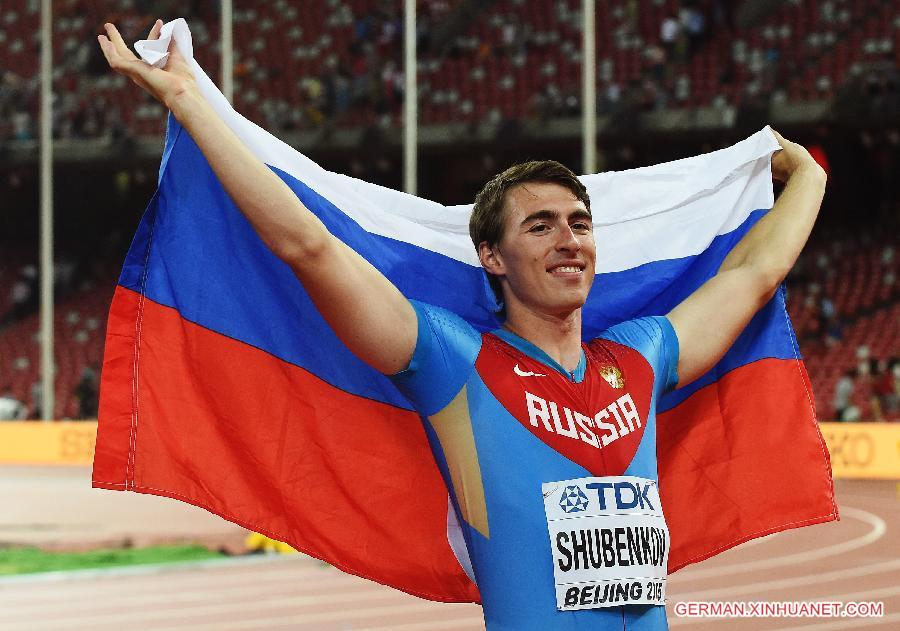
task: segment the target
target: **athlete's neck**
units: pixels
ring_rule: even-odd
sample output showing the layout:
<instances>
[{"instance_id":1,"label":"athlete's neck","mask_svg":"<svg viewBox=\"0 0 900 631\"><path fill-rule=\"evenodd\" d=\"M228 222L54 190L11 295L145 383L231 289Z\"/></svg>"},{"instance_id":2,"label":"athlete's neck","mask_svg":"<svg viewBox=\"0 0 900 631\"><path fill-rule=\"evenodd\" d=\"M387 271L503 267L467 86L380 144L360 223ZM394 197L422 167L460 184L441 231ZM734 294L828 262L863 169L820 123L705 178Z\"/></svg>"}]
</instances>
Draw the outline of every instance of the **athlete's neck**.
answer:
<instances>
[{"instance_id":1,"label":"athlete's neck","mask_svg":"<svg viewBox=\"0 0 900 631\"><path fill-rule=\"evenodd\" d=\"M569 372L573 372L577 367L581 358L581 308L566 314L557 315L538 312L523 305L518 305L507 312L508 316L502 327L530 342L542 350Z\"/></svg>"}]
</instances>

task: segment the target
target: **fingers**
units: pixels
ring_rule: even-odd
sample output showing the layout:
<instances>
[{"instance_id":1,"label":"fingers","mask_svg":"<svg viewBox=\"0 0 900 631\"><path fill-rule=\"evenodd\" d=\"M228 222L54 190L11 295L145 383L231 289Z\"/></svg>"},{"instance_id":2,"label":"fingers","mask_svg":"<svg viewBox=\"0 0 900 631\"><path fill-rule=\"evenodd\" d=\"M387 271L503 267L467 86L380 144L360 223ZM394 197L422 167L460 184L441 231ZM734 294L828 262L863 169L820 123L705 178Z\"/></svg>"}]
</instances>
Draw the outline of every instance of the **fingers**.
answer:
<instances>
[{"instance_id":1,"label":"fingers","mask_svg":"<svg viewBox=\"0 0 900 631\"><path fill-rule=\"evenodd\" d=\"M145 65L141 62L132 54L130 59L124 59L119 53L119 49L106 35L98 35L98 41L105 58L112 69L119 73L129 77L134 81L143 87L147 87L142 77L146 70Z\"/></svg>"},{"instance_id":2,"label":"fingers","mask_svg":"<svg viewBox=\"0 0 900 631\"><path fill-rule=\"evenodd\" d=\"M98 38L102 51L111 68L118 71L122 71L125 63L113 42L105 35L99 35Z\"/></svg>"},{"instance_id":3,"label":"fingers","mask_svg":"<svg viewBox=\"0 0 900 631\"><path fill-rule=\"evenodd\" d=\"M161 19L157 19L152 28L148 36L148 40L154 40L159 38L161 30L163 23Z\"/></svg>"},{"instance_id":4,"label":"fingers","mask_svg":"<svg viewBox=\"0 0 900 631\"><path fill-rule=\"evenodd\" d=\"M110 23L106 23L104 26L110 42L119 56L125 60L131 61L138 59L130 50L122 38L119 32L114 25Z\"/></svg>"},{"instance_id":5,"label":"fingers","mask_svg":"<svg viewBox=\"0 0 900 631\"><path fill-rule=\"evenodd\" d=\"M111 67L113 66L113 57L114 51L110 42L106 35L98 35L97 39L100 45L102 53Z\"/></svg>"},{"instance_id":6,"label":"fingers","mask_svg":"<svg viewBox=\"0 0 900 631\"><path fill-rule=\"evenodd\" d=\"M770 127L771 130L782 149L784 149L787 147L788 141L777 131L773 128Z\"/></svg>"},{"instance_id":7,"label":"fingers","mask_svg":"<svg viewBox=\"0 0 900 631\"><path fill-rule=\"evenodd\" d=\"M781 150L787 150L789 149L794 152L800 151L801 152L807 152L804 146L800 144L787 139L778 132L772 128L773 135L774 134L777 141L781 147Z\"/></svg>"}]
</instances>

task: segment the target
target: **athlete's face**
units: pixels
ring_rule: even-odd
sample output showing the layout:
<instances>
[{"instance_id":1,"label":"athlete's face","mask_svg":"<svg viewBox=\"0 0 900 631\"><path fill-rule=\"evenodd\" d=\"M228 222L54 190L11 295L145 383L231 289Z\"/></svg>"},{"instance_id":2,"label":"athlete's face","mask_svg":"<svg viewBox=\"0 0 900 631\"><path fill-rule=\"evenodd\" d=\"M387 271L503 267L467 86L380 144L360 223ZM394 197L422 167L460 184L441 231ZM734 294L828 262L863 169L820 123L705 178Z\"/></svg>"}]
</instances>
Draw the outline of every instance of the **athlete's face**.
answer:
<instances>
[{"instance_id":1,"label":"athlete's face","mask_svg":"<svg viewBox=\"0 0 900 631\"><path fill-rule=\"evenodd\" d=\"M506 194L504 208L504 231L500 243L491 248L483 243L480 249L482 263L488 271L500 277L508 311L516 301L532 310L553 315L565 315L584 305L594 277L596 251L591 218L583 202L564 186L550 183L524 183L511 188Z\"/></svg>"}]
</instances>

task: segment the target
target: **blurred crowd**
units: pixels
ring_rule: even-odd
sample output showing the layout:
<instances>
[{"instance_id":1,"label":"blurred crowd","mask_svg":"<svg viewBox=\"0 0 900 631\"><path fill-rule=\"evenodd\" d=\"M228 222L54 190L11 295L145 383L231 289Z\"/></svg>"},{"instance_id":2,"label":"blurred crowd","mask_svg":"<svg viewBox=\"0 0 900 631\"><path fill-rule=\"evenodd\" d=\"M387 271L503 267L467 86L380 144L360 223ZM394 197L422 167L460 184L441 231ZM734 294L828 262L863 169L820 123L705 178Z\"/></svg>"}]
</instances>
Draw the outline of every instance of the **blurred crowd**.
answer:
<instances>
[{"instance_id":1,"label":"blurred crowd","mask_svg":"<svg viewBox=\"0 0 900 631\"><path fill-rule=\"evenodd\" d=\"M853 422L863 420L880 422L887 421L900 421L900 356L878 359L869 358L869 350L867 346L860 346L857 350L858 364L856 368L848 370L839 378L835 386L834 397L831 403L834 411L834 421Z\"/></svg>"},{"instance_id":2,"label":"blurred crowd","mask_svg":"<svg viewBox=\"0 0 900 631\"><path fill-rule=\"evenodd\" d=\"M10 386L0 388L0 421L25 420L38 420L48 418L44 414L42 403L42 390L40 381L34 381L30 389L30 402L21 401ZM74 397L77 405L74 418L80 420L91 420L97 418L99 393L99 374L96 366L83 367L78 383L71 393Z\"/></svg>"},{"instance_id":3,"label":"blurred crowd","mask_svg":"<svg viewBox=\"0 0 900 631\"><path fill-rule=\"evenodd\" d=\"M0 308L0 331L16 322L37 311L39 303L39 286L38 267L31 262L20 267L17 273L10 279L3 278L0 287L9 285L8 306L4 313ZM53 277L54 281L54 294L57 298L66 296L74 290L79 277L77 268L74 260L64 255L56 255L54 262ZM0 307L4 302L0 301Z\"/></svg>"},{"instance_id":4,"label":"blurred crowd","mask_svg":"<svg viewBox=\"0 0 900 631\"><path fill-rule=\"evenodd\" d=\"M837 123L807 132L806 145L832 176L820 226L839 214L843 223L811 244L789 279L789 304L823 418L848 420L897 419L898 356L897 324L900 173L900 52L900 13L895 4L873 0L793 0L777 4L755 27L741 28L728 0L616 0L598 3L598 111L612 120L598 148L598 170L621 170L708 151L734 142L750 124L758 130L775 104L829 103ZM485 122L495 125L495 141L442 147L439 161L423 147L419 193L448 205L470 200L489 176L526 157L552 157L578 168L576 152L544 141L537 156L527 129L542 129L551 119L580 115L581 0L499 0L482 4L451 0L422 0L416 4L420 121L425 125L463 121L470 130ZM234 11L236 109L273 131L363 129L358 151L312 156L325 167L392 188L401 188L399 155L371 148L395 139L404 101L402 3L396 0L327 0L315 3L245 0ZM159 136L165 119L162 107L109 71L93 39L100 23L115 21L129 41L142 37L156 16L189 18L198 62L215 78L218 67L218 3L166 0L54 0L54 135L61 139L103 139L127 146L133 136ZM61 416L78 417L96 413L96 385L107 299L84 285L98 276L91 264L118 265L139 211L152 193L155 165L128 163L84 188L82 174L56 170L59 191L80 190L76 214L65 195L57 198L58 253L54 272L56 297L76 300L59 315L61 373L68 376L56 398L68 401ZM19 243L5 237L35 216L28 164L0 172L0 196L17 195L0 216L0 349L0 417L40 416L39 388L33 380L38 278L33 260L8 260L2 248ZM38 132L37 1L6 0L0 16L0 165L4 165L4 145L33 142ZM727 107L737 110L733 131L699 132L687 144L634 133L644 112ZM859 240L860 232L881 229L880 238Z\"/></svg>"},{"instance_id":5,"label":"blurred crowd","mask_svg":"<svg viewBox=\"0 0 900 631\"><path fill-rule=\"evenodd\" d=\"M841 421L900 421L900 287L897 256L900 241L889 232L876 238L866 233L837 238L826 244L814 244L798 261L788 280L788 305L816 395L819 411L823 417Z\"/></svg>"},{"instance_id":6,"label":"blurred crowd","mask_svg":"<svg viewBox=\"0 0 900 631\"><path fill-rule=\"evenodd\" d=\"M854 120L862 116L895 120L900 107L900 79L895 42L900 15L885 2L837 0L787 2L758 26L738 28L730 1L724 0L618 0L598 5L598 112L613 117L616 125L633 125L642 112L698 107L737 108L737 118L763 118L772 104L821 100L833 103L833 115ZM236 102L238 109L271 131L352 127L388 128L401 119L404 87L402 60L403 4L395 0L328 0L311 7L275 0L241 2L235 12ZM501 124L505 120L545 120L580 113L580 1L544 2L509 0L482 5L446 0L423 0L417 10L420 119L425 125L456 120ZM190 21L198 60L214 78L218 67L216 3L121 0L100 6L80 0L55 2L54 135L58 138L104 138L114 141L130 135L157 135L163 130L163 108L128 87L127 82L109 72L92 36L103 20L115 20L128 39L140 38L157 15L183 15ZM38 2L15 0L0 22L0 72L0 143L35 140L37 133L39 39L35 31Z\"/></svg>"},{"instance_id":7,"label":"blurred crowd","mask_svg":"<svg viewBox=\"0 0 900 631\"><path fill-rule=\"evenodd\" d=\"M34 375L33 358L26 354L19 354L17 340L23 336L17 325L35 323L35 316L39 306L39 279L37 265L27 262L16 269L13 265L0 267L0 290L6 290L8 294L5 301L0 295L0 340L6 335L5 351L0 358L5 364L0 371L0 376L19 373ZM35 379L27 389L14 387L0 378L0 420L43 419L41 383ZM54 301L58 303L93 288L90 272L80 271L72 258L63 255L57 257L54 263ZM96 362L81 367L79 378L71 393L76 402L77 418L96 418L98 399L99 376ZM79 346L99 337L102 314L84 318L74 311L69 311L56 326L74 329L72 335L60 336L57 343ZM79 354L73 349L68 349L65 355Z\"/></svg>"}]
</instances>

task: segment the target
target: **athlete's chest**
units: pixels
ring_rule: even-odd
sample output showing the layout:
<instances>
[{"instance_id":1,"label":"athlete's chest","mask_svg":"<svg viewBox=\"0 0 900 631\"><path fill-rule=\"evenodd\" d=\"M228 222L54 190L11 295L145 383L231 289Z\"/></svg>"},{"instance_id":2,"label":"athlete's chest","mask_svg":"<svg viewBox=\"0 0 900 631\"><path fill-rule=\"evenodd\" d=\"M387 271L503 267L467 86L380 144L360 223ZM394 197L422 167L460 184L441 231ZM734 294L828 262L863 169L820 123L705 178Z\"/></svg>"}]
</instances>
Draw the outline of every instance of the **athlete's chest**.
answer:
<instances>
[{"instance_id":1,"label":"athlete's chest","mask_svg":"<svg viewBox=\"0 0 900 631\"><path fill-rule=\"evenodd\" d=\"M477 373L491 394L516 421L536 438L570 460L584 467L596 475L622 475L632 461L644 434L651 408L654 375L649 363L634 349L604 340L598 340L585 346L586 368L584 379L578 383L490 334L485 334L475 366Z\"/></svg>"}]
</instances>

